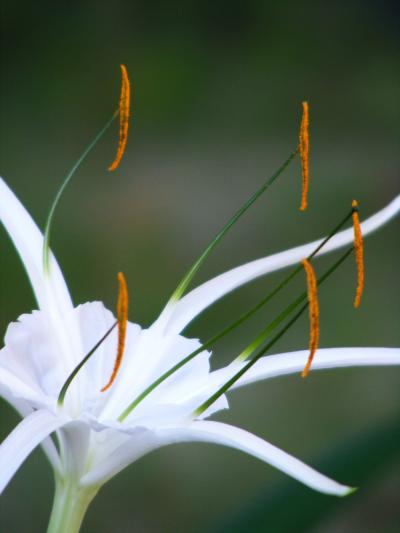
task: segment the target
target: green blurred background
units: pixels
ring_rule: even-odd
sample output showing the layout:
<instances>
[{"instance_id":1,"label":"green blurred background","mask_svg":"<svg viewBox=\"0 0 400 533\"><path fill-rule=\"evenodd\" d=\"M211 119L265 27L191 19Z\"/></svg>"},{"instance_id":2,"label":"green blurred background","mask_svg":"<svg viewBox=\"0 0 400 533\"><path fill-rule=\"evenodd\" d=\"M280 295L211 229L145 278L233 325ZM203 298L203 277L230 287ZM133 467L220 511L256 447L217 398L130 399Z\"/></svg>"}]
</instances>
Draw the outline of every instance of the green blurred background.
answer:
<instances>
[{"instance_id":1,"label":"green blurred background","mask_svg":"<svg viewBox=\"0 0 400 533\"><path fill-rule=\"evenodd\" d=\"M399 5L396 1L278 2L252 0L167 2L134 1L32 2L2 0L1 111L1 173L41 226L62 177L117 106L120 80L119 63L126 63L134 86L134 112L127 152L119 169L112 175L105 170L115 156L117 126L105 136L71 183L56 215L52 245L62 265L76 303L99 299L114 308L117 271L125 272L131 292L131 320L149 326L186 269L235 209L278 167L296 145L302 99L311 105L311 182L308 212L298 213L301 180L298 160L223 242L197 277L196 283L240 263L319 237L344 215L353 196L359 200L363 218L384 206L399 190ZM357 369L315 374L304 382L297 375L259 384L231 395L231 410L217 417L250 430L342 481L362 488L346 500L318 495L255 459L219 446L190 444L164 448L144 458L105 485L89 511L82 532L215 532L245 531L346 533L400 530L399 372L395 369ZM321 346L394 346L399 344L398 235L400 224L396 221L366 241L366 290L362 308L356 313L351 304L355 287L355 265L349 260L321 290ZM28 459L0 500L0 532L44 532L53 491L51 471L39 449ZM6 235L1 230L1 287L0 328L3 336L8 323L36 306L25 273ZM256 282L225 299L191 325L186 334L206 339L283 277L281 272ZM261 326L304 286L301 279L255 320L216 348L213 364L217 367L230 360ZM306 315L277 346L277 351L306 348L309 340ZM3 401L0 406L0 438L4 438L19 419ZM322 259L319 268L330 264L330 259Z\"/></svg>"}]
</instances>

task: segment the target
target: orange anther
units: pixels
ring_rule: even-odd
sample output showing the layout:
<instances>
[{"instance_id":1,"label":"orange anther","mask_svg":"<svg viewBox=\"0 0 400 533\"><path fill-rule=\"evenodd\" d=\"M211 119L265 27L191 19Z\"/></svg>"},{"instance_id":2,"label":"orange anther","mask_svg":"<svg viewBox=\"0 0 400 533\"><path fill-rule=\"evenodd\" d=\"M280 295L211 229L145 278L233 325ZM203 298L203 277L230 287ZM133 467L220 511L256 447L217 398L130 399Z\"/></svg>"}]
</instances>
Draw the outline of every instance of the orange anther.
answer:
<instances>
[{"instance_id":1,"label":"orange anther","mask_svg":"<svg viewBox=\"0 0 400 533\"><path fill-rule=\"evenodd\" d=\"M119 289L117 305L118 335L118 343L117 354L111 376L108 382L100 391L103 392L110 388L116 377L121 364L124 351L128 318L128 292L125 278L122 272L118 272L118 277Z\"/></svg>"},{"instance_id":2,"label":"orange anther","mask_svg":"<svg viewBox=\"0 0 400 533\"><path fill-rule=\"evenodd\" d=\"M304 211L307 207L307 197L309 185L309 109L308 102L302 102L303 110L302 118L301 122L299 136L299 149L301 161L302 177L302 191L300 211Z\"/></svg>"},{"instance_id":3,"label":"orange anther","mask_svg":"<svg viewBox=\"0 0 400 533\"><path fill-rule=\"evenodd\" d=\"M118 166L124 153L128 137L128 132L130 108L130 83L125 65L120 65L121 68L122 80L119 108L119 118L120 122L119 135L119 142L115 159L108 169L111 171L115 170Z\"/></svg>"},{"instance_id":4,"label":"orange anther","mask_svg":"<svg viewBox=\"0 0 400 533\"><path fill-rule=\"evenodd\" d=\"M363 241L359 219L358 212L358 204L356 200L353 200L352 204L353 210L352 217L353 221L354 235L354 246L357 269L357 284L356 293L354 301L354 307L357 308L361 305L360 304L364 286L364 264Z\"/></svg>"},{"instance_id":5,"label":"orange anther","mask_svg":"<svg viewBox=\"0 0 400 533\"><path fill-rule=\"evenodd\" d=\"M308 359L302 374L302 378L307 376L311 366L313 358L318 347L319 339L319 307L317 291L317 282L314 270L310 262L306 258L302 262L306 275L307 281L309 308L310 330L310 336L309 347L310 351Z\"/></svg>"}]
</instances>

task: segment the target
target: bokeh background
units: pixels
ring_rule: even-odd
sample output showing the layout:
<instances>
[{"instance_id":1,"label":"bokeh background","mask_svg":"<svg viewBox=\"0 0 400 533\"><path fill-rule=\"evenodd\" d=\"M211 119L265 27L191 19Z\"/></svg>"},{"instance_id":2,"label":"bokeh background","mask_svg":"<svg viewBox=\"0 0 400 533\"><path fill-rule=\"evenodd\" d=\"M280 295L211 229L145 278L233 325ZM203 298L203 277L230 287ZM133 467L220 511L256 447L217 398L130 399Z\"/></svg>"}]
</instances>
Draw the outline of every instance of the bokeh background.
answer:
<instances>
[{"instance_id":1,"label":"bokeh background","mask_svg":"<svg viewBox=\"0 0 400 533\"><path fill-rule=\"evenodd\" d=\"M62 177L117 106L120 80L119 63L126 63L134 86L134 111L127 153L118 171L111 175L106 170L113 158L117 141L117 125L108 133L81 168L63 198L54 223L53 247L63 267L76 303L100 299L113 309L116 295L116 272L124 270L131 292L131 320L148 326L156 317L178 280L224 222L296 146L302 99L311 105L311 185L308 212L298 213L301 180L298 160L218 247L196 279L196 283L235 265L321 236L344 215L353 196L359 200L363 217L383 207L399 190L399 5L396 1L360 0L329 2L214 1L162 2L142 1L86 2L1 0L1 172L41 226ZM250 430L342 481L362 488L347 500L318 495L255 459L232 450L210 445L178 445L157 451L130 467L104 487L90 509L82 532L217 532L246 531L344 533L400 530L399 372L395 369L357 369L313 374L306 382L297 375L259 384L230 395L232 410L217 417ZM362 307L356 313L351 305L355 286L355 267L350 259L321 290L321 346L393 346L399 343L399 222L393 223L366 241L366 290ZM0 500L0 531L9 532L44 532L50 510L53 476L39 449L26 462ZM36 306L25 273L5 232L1 230L1 284L0 329L3 336L8 323ZM186 334L206 339L272 287L284 274L278 273L249 285L221 302L190 326ZM213 363L216 368L230 360L266 322L300 291L305 282L301 279L250 324L216 347ZM309 341L306 315L276 347L276 351L305 348ZM4 438L19 418L3 401L0 405L0 438ZM317 264L321 270L332 261L328 257Z\"/></svg>"}]
</instances>

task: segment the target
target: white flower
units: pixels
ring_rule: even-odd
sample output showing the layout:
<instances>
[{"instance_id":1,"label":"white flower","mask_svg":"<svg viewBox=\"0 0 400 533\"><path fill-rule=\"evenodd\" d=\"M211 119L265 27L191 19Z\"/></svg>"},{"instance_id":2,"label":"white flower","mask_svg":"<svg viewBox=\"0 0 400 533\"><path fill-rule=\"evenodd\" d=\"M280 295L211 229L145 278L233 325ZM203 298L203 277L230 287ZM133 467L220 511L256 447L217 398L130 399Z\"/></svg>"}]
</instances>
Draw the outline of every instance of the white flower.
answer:
<instances>
[{"instance_id":1,"label":"white flower","mask_svg":"<svg viewBox=\"0 0 400 533\"><path fill-rule=\"evenodd\" d=\"M228 407L227 399L223 395L196 420L191 416L194 410L205 401L245 363L237 362L211 373L209 363L210 353L205 350L151 392L122 422L117 419L134 398L172 366L201 345L198 340L185 338L179 334L202 311L227 293L257 277L299 262L314 250L318 241L245 264L221 275L194 289L174 304L169 303L154 324L145 331L138 324L128 323L126 345L121 367L111 388L103 394L100 390L110 377L114 363L117 339L116 329L109 335L74 379L61 406L57 404L58 395L67 377L116 320L100 301L74 307L60 268L52 254L49 274L44 274L42 263L43 237L28 213L4 182L0 179L0 217L24 264L40 309L21 316L7 328L4 347L0 353L0 393L24 418L0 446L0 491L4 489L22 463L37 445L41 445L55 471L57 480L73 479L77 488L97 488L125 467L156 448L177 442L188 441L211 442L239 449L272 465L312 488L328 494L346 495L350 488L330 479L269 443L241 429L222 423L204 420L218 410ZM319 350L313 364L313 370L345 366L400 365L400 348L332 348ZM238 387L259 380L300 371L304 366L309 351L295 351L261 358L232 388ZM397 214L400 209L400 196L361 225L364 235L372 232ZM335 235L319 253L325 253L352 242L353 230L349 229ZM57 436L58 447L51 436L55 431Z\"/></svg>"}]
</instances>

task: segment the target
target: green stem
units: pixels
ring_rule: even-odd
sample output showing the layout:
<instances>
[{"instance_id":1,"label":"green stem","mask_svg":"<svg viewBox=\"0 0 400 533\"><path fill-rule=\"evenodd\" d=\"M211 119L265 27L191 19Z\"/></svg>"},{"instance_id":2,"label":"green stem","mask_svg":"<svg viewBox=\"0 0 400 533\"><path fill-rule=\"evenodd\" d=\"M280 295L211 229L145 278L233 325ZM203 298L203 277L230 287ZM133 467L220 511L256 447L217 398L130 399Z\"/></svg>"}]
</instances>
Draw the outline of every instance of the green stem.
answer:
<instances>
[{"instance_id":1,"label":"green stem","mask_svg":"<svg viewBox=\"0 0 400 533\"><path fill-rule=\"evenodd\" d=\"M53 505L48 528L47 533L78 533L89 505L99 490L99 487L79 487L76 479L68 479L56 478L56 487Z\"/></svg>"}]
</instances>

